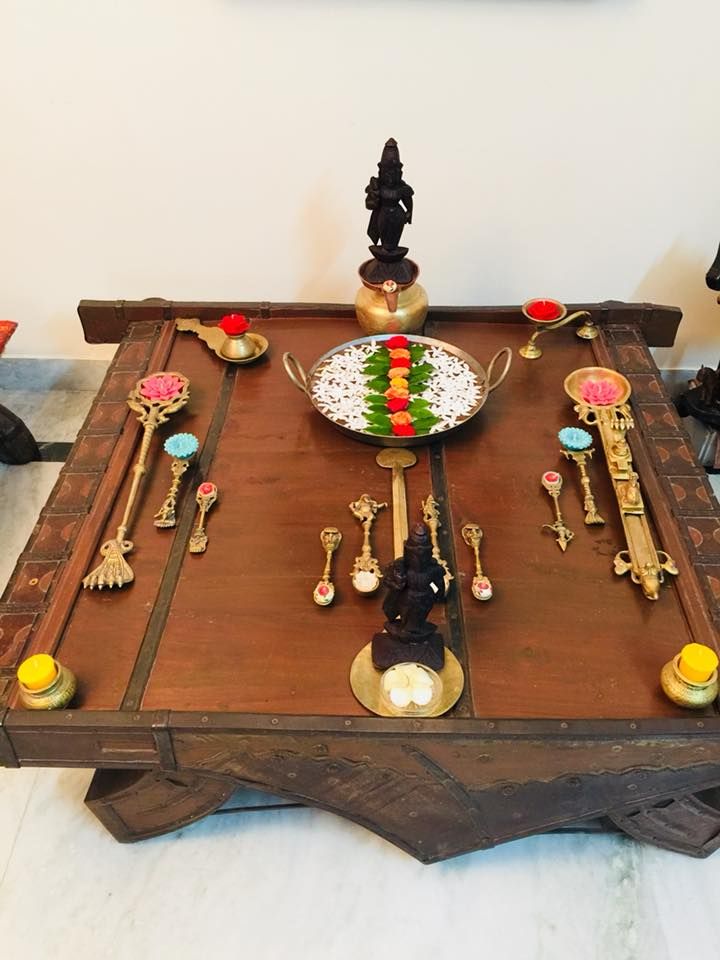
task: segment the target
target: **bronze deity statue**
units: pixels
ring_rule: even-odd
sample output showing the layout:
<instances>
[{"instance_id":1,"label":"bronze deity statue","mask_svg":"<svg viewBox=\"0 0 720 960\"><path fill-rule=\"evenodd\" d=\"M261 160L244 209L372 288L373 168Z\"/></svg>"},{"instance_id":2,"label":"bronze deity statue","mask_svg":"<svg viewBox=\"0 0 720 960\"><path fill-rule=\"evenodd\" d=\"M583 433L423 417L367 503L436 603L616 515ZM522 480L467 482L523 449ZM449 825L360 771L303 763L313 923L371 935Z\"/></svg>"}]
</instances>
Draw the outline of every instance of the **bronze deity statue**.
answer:
<instances>
[{"instance_id":1,"label":"bronze deity statue","mask_svg":"<svg viewBox=\"0 0 720 960\"><path fill-rule=\"evenodd\" d=\"M375 634L372 641L372 659L375 667L384 670L400 662L416 662L437 670L442 669L445 660L443 639L435 625L426 620L435 602L443 600L445 595L445 571L432 555L432 542L427 528L422 522L413 526L404 547L403 556L393 561L385 570L382 583L388 589L382 608L387 618L383 632Z\"/></svg>"},{"instance_id":2,"label":"bronze deity statue","mask_svg":"<svg viewBox=\"0 0 720 960\"><path fill-rule=\"evenodd\" d=\"M372 211L367 232L373 243L369 248L374 259L366 263L364 276L369 282L377 283L392 280L399 284L410 283L415 279L413 265L405 259L409 249L399 245L405 225L412 223L413 201L413 189L402 178L402 167L397 142L391 137L385 144L378 167L378 175L371 178L366 188L366 207Z\"/></svg>"}]
</instances>

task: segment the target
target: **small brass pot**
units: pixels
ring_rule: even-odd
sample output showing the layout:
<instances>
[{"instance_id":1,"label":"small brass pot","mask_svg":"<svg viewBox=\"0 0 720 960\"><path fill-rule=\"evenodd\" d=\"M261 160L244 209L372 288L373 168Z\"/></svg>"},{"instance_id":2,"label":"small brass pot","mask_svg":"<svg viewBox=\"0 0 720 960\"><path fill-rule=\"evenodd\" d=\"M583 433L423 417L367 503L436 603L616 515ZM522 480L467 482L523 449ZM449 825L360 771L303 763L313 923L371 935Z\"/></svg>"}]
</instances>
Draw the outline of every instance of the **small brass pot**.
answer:
<instances>
[{"instance_id":1,"label":"small brass pot","mask_svg":"<svg viewBox=\"0 0 720 960\"><path fill-rule=\"evenodd\" d=\"M54 679L47 687L37 690L31 690L18 681L20 701L26 709L42 710L64 709L68 706L77 690L77 683L74 674L66 667L55 661L57 673Z\"/></svg>"},{"instance_id":2,"label":"small brass pot","mask_svg":"<svg viewBox=\"0 0 720 960\"><path fill-rule=\"evenodd\" d=\"M413 279L405 284L388 281L381 283L373 283L365 279L363 275L364 264L360 267L359 274L363 285L358 291L355 302L356 316L361 329L368 335L404 333L414 333L422 331L428 309L428 298L425 290L416 280L420 270L415 263L409 261L413 268Z\"/></svg>"},{"instance_id":3,"label":"small brass pot","mask_svg":"<svg viewBox=\"0 0 720 960\"><path fill-rule=\"evenodd\" d=\"M718 673L716 669L709 679L702 683L695 683L686 679L680 671L679 666L681 654L679 654L661 668L661 686L668 698L678 705L689 709L701 709L710 705L718 697Z\"/></svg>"},{"instance_id":4,"label":"small brass pot","mask_svg":"<svg viewBox=\"0 0 720 960\"><path fill-rule=\"evenodd\" d=\"M247 333L235 336L226 336L222 344L220 349L223 356L230 360L237 361L246 360L254 356L257 351L256 344Z\"/></svg>"}]
</instances>

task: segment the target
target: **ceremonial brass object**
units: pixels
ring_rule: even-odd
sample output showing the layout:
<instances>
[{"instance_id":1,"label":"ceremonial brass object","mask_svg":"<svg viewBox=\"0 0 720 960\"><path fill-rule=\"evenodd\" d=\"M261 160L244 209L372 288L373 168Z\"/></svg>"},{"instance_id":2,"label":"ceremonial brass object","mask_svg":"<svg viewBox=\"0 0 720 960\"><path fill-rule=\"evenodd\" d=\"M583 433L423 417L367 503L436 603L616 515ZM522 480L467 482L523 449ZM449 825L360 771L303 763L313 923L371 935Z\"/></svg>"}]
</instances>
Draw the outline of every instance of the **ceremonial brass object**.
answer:
<instances>
[{"instance_id":1,"label":"ceremonial brass object","mask_svg":"<svg viewBox=\"0 0 720 960\"><path fill-rule=\"evenodd\" d=\"M217 486L207 481L199 485L195 498L199 508L197 523L190 537L188 548L189 552L195 554L204 553L207 547L208 539L205 528L206 522L206 515L217 499Z\"/></svg>"},{"instance_id":2,"label":"ceremonial brass object","mask_svg":"<svg viewBox=\"0 0 720 960\"><path fill-rule=\"evenodd\" d=\"M322 575L313 592L313 601L320 606L327 606L332 603L335 595L335 588L331 578L332 556L341 543L342 535L338 528L332 527L325 527L320 534L320 541L326 556L324 569Z\"/></svg>"},{"instance_id":3,"label":"ceremonial brass object","mask_svg":"<svg viewBox=\"0 0 720 960\"><path fill-rule=\"evenodd\" d=\"M572 321L581 317L587 318L576 332L577 336L591 340L598 336L598 331L588 311L581 310L569 315L566 306L558 301L545 298L556 305L560 311L559 316L550 321L543 321L533 317L527 312L527 308L534 300L526 302L521 308L524 315L536 328L530 337L527 344L520 348L518 352L524 359L535 359L542 356L542 350L537 343L538 336L550 331L559 329Z\"/></svg>"},{"instance_id":4,"label":"ceremonial brass object","mask_svg":"<svg viewBox=\"0 0 720 960\"><path fill-rule=\"evenodd\" d=\"M691 682L682 674L679 668L681 654L679 654L663 666L660 679L663 691L672 701L680 706L692 709L701 709L712 704L718 695L718 673L717 668L706 682Z\"/></svg>"},{"instance_id":5,"label":"ceremonial brass object","mask_svg":"<svg viewBox=\"0 0 720 960\"><path fill-rule=\"evenodd\" d=\"M420 268L412 261L408 260L412 273L411 279L406 283L397 282L391 279L375 283L362 276L367 264L363 264L359 270L360 278L363 285L358 291L355 302L356 315L359 325L365 334L412 333L422 330L428 310L428 299L426 291L417 281Z\"/></svg>"},{"instance_id":6,"label":"ceremonial brass object","mask_svg":"<svg viewBox=\"0 0 720 960\"><path fill-rule=\"evenodd\" d=\"M474 598L481 601L487 601L492 597L493 593L492 583L484 574L482 569L479 552L479 548L483 537L483 532L477 523L466 523L461 530L461 534L466 544L473 550L475 563L475 572L472 582L471 591Z\"/></svg>"},{"instance_id":7,"label":"ceremonial brass object","mask_svg":"<svg viewBox=\"0 0 720 960\"><path fill-rule=\"evenodd\" d=\"M173 458L171 464L172 482L163 504L154 516L154 525L158 528L173 528L176 523L176 511L177 497L182 477L188 469L190 463L189 459Z\"/></svg>"},{"instance_id":8,"label":"ceremonial brass object","mask_svg":"<svg viewBox=\"0 0 720 960\"><path fill-rule=\"evenodd\" d=\"M587 459L593 458L594 448L589 448L582 451L575 451L562 448L561 453L569 460L573 460L577 465L580 476L580 480L584 495L583 507L586 512L584 521L586 525L602 525L606 522L598 512L586 466Z\"/></svg>"},{"instance_id":9,"label":"ceremonial brass object","mask_svg":"<svg viewBox=\"0 0 720 960\"><path fill-rule=\"evenodd\" d=\"M290 352L283 353L283 365L287 375L296 388L305 394L314 408L336 428L346 435L366 443L388 447L406 447L424 445L432 441L439 441L464 427L482 408L491 393L499 387L508 375L513 356L511 347L501 348L491 359L486 370L470 355L454 345L432 338L412 335L412 344L420 344L427 347L436 347L461 360L468 366L477 379L479 394L473 408L464 420L452 427L429 435L423 434L412 436L393 436L375 435L360 429L352 429L332 419L314 397L313 389L321 367L336 354L348 348L367 344L382 345L390 336L380 336L359 338L334 347L319 358L307 372L297 358ZM500 366L500 361L504 360L501 370L494 379L496 365Z\"/></svg>"},{"instance_id":10,"label":"ceremonial brass object","mask_svg":"<svg viewBox=\"0 0 720 960\"><path fill-rule=\"evenodd\" d=\"M404 475L404 470L414 465L417 461L416 455L409 450L401 448L387 448L380 451L376 457L376 461L382 468L392 469L393 525L394 558L402 557L404 544L408 537L408 523L406 489Z\"/></svg>"},{"instance_id":11,"label":"ceremonial brass object","mask_svg":"<svg viewBox=\"0 0 720 960\"><path fill-rule=\"evenodd\" d=\"M100 551L103 561L83 579L83 588L120 587L135 580L133 570L123 557L133 550L134 543L126 538L142 478L147 470L146 463L152 437L156 428L167 421L170 415L185 406L189 399L189 382L186 377L176 372L152 374L137 383L127 399L128 407L138 414L138 419L144 428L138 460L133 469L133 479L124 513L114 539L108 540L101 546ZM182 384L180 392L168 400L153 400L142 395L141 390L143 382L159 376L171 376L177 378Z\"/></svg>"},{"instance_id":12,"label":"ceremonial brass object","mask_svg":"<svg viewBox=\"0 0 720 960\"><path fill-rule=\"evenodd\" d=\"M445 713L453 707L462 694L464 683L464 674L461 664L449 648L445 647L444 654L444 666L436 673L442 683L442 688L439 698L425 708L415 707L411 710L396 707L384 697L381 684L384 671L379 670L372 664L372 643L367 643L354 658L350 672L350 685L357 700L370 711L380 716L389 717L437 717ZM425 671L431 669L423 665Z\"/></svg>"},{"instance_id":13,"label":"ceremonial brass object","mask_svg":"<svg viewBox=\"0 0 720 960\"><path fill-rule=\"evenodd\" d=\"M678 570L674 561L666 552L656 549L648 524L638 476L634 469L631 451L626 439L627 431L633 428L634 422L628 402L632 388L626 378L612 369L599 367L587 367L575 371L566 378L564 384L565 391L575 403L574 408L582 422L598 428L601 438L625 533L627 549L619 552L614 559L615 574L622 575L629 572L633 582L641 586L645 596L652 600L658 599L665 573L677 576ZM583 384L598 380L609 380L617 389L616 403L605 405L592 405L582 400Z\"/></svg>"},{"instance_id":14,"label":"ceremonial brass object","mask_svg":"<svg viewBox=\"0 0 720 960\"><path fill-rule=\"evenodd\" d=\"M175 323L178 331L190 331L197 335L217 356L228 362L240 364L249 364L259 359L268 350L268 340L263 336L254 332L248 332L237 337L230 337L218 326L212 326L204 325L198 318L177 318Z\"/></svg>"},{"instance_id":15,"label":"ceremonial brass object","mask_svg":"<svg viewBox=\"0 0 720 960\"><path fill-rule=\"evenodd\" d=\"M57 671L56 675L50 684L42 689L32 690L25 686L22 682L18 681L18 690L20 702L26 709L43 710L65 709L71 702L77 690L77 683L75 675L69 668L55 661Z\"/></svg>"},{"instance_id":16,"label":"ceremonial brass object","mask_svg":"<svg viewBox=\"0 0 720 960\"><path fill-rule=\"evenodd\" d=\"M439 546L437 532L441 524L439 517L438 504L430 493L424 502L421 504L423 511L423 519L430 531L432 547L432 555L437 562L442 566L445 572L444 576L445 590L447 594L450 583L454 578L450 570L446 560L442 558Z\"/></svg>"},{"instance_id":17,"label":"ceremonial brass object","mask_svg":"<svg viewBox=\"0 0 720 960\"><path fill-rule=\"evenodd\" d=\"M574 537L574 533L567 527L562 516L559 504L559 497L562 486L562 478L557 472L549 471L542 475L541 483L553 500L554 510L556 518L555 522L551 524L543 524L543 529L548 529L556 533L556 540L561 551L565 552L568 545Z\"/></svg>"},{"instance_id":18,"label":"ceremonial brass object","mask_svg":"<svg viewBox=\"0 0 720 960\"><path fill-rule=\"evenodd\" d=\"M349 504L349 509L361 523L363 530L363 542L361 550L361 555L356 557L351 575L353 587L360 593L367 594L375 592L380 585L382 572L379 562L372 554L371 543L371 527L379 510L387 507L387 503L379 503L367 494L363 494L358 500Z\"/></svg>"}]
</instances>

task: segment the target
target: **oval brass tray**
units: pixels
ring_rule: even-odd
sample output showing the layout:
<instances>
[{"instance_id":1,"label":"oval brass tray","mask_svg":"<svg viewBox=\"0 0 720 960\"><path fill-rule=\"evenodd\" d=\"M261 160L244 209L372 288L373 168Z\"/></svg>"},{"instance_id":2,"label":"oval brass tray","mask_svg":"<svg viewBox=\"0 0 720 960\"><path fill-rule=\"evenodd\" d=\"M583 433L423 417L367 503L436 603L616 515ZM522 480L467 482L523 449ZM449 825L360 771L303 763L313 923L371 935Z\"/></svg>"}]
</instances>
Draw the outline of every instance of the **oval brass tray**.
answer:
<instances>
[{"instance_id":1,"label":"oval brass tray","mask_svg":"<svg viewBox=\"0 0 720 960\"><path fill-rule=\"evenodd\" d=\"M294 355L286 352L283 356L285 370L294 385L306 395L316 410L338 429L347 435L362 442L388 447L403 447L416 446L440 440L460 429L476 415L486 402L488 395L502 383L507 375L512 359L511 347L505 347L498 351L489 362L487 371L470 355L454 345L432 338L413 335L408 336L409 342L438 347L465 362L477 378L481 395L467 416L453 427L431 433L406 437L398 436L384 436L350 428L332 419L315 401L312 390L315 379L323 363L338 353L351 347L373 342L380 344L394 335L375 335L360 338L341 344L322 355L313 365L307 373ZM492 376L495 364L503 354L506 360L502 371L493 383Z\"/></svg>"}]
</instances>

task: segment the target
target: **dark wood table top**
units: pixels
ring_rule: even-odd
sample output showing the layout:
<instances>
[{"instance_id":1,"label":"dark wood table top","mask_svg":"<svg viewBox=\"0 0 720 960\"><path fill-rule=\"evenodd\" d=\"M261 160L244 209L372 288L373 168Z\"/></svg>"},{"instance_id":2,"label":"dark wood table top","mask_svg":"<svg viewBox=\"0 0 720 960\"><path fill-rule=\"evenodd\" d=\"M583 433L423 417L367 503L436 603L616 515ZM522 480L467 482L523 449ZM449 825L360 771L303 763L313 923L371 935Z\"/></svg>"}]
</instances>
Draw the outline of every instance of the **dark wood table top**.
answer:
<instances>
[{"instance_id":1,"label":"dark wood table top","mask_svg":"<svg viewBox=\"0 0 720 960\"><path fill-rule=\"evenodd\" d=\"M321 417L285 376L280 358L289 349L307 366L329 348L358 336L353 309L342 305L187 303L82 301L79 312L89 342L119 342L116 357L0 602L0 764L97 767L86 802L117 839L133 841L175 829L218 808L238 785L250 785L352 818L427 862L597 816L632 836L698 857L720 846L720 719L715 706L696 714L674 706L659 691L660 668L691 639L717 647L720 618L720 511L647 348L672 344L680 311L647 304L590 304L602 334L590 344L565 328L544 338L544 357L530 362L516 356L530 332L518 308L432 308L425 333L460 346L484 364L505 344L515 352L511 373L474 420L445 442L417 449L419 462L407 472L410 517L421 517L420 501L432 490L441 508L442 549L457 577L447 602L432 615L466 670L465 693L449 715L432 720L378 718L367 713L352 696L348 675L353 658L382 624L380 598L354 594L349 574L362 537L347 505L363 493L390 500L390 475L375 464L376 448L347 438ZM577 422L562 381L576 367L596 364L617 368L631 381L635 423L630 442L658 545L673 555L680 572L651 603L628 578L614 575L612 559L625 543L601 449L590 467L605 527L585 528L575 467L560 459L557 430ZM191 402L153 437L148 474L132 526L134 583L121 590L85 591L80 581L97 562L99 544L115 534L128 491L141 431L125 400L138 378L161 369L178 370L191 380ZM209 324L232 311L248 312L271 345L266 357L251 366L226 366L192 334L175 332L174 318L196 316ZM80 689L71 710L44 712L18 709L13 673L24 656L50 652L77 674ZM169 458L160 450L166 435L185 429L201 438L200 457L183 482L177 529L158 531L151 523L170 482ZM542 525L552 519L551 504L539 481L544 470L560 467L565 477L564 514L577 535L564 555ZM323 565L318 532L334 524L345 534L333 571L339 595L331 608L317 608L310 597ZM187 554L197 483L205 478L219 485L219 500L209 517L207 554ZM489 604L471 599L472 556L459 533L468 520L485 529L481 558L496 591ZM384 563L392 557L390 510L375 526L376 553Z\"/></svg>"},{"instance_id":2,"label":"dark wood table top","mask_svg":"<svg viewBox=\"0 0 720 960\"><path fill-rule=\"evenodd\" d=\"M17 663L31 652L50 651L78 675L79 691L73 713L113 711L119 724L136 712L370 718L351 692L348 677L351 660L383 622L378 598L361 597L351 589L349 573L362 538L347 504L365 491L379 500L390 500L390 477L375 464L376 448L348 439L316 413L286 377L280 358L289 349L307 366L330 347L358 336L349 307L243 305L271 346L266 358L249 367L226 365L192 334L175 332L174 317L192 315L214 323L231 304L82 303L79 311L89 340L123 338L112 366L1 602L0 693L20 724L12 678ZM720 514L646 346L672 341L680 313L669 308L611 303L590 305L603 334L594 342L579 340L568 327L545 337L543 358L527 362L516 355L530 330L517 308L462 308L431 311L425 333L458 345L485 364L501 346L510 345L515 353L511 373L472 423L442 444L418 448L418 464L406 473L410 518L421 518L420 500L434 489L444 523L444 545L457 578L447 608L436 608L435 617L465 667L467 684L460 703L440 724L476 718L593 720L690 718L663 696L658 683L660 667L692 639L716 645L720 606ZM578 423L562 384L568 371L597 363L616 367L631 379L636 424L631 443L660 544L674 556L681 571L652 603L629 580L613 574L612 558L625 543L601 448L590 466L596 494L607 524L586 529L575 467L560 460L557 430ZM124 400L138 378L155 369L180 370L191 381L191 402L153 437L148 475L132 526L134 583L122 590L82 591L81 578L95 563L99 544L114 534L126 500L140 429ZM183 429L200 437L201 456L183 482L177 529L158 531L151 522L169 483L169 459L160 449L166 436ZM315 607L310 594L323 566L318 533L325 525L338 525L345 536L334 562L338 596L331 608ZM559 467L564 475L563 512L576 537L564 555L541 525L551 519L551 502L538 483L543 470ZM205 555L189 555L185 547L195 508L194 489L206 477L219 485L219 501L208 519L209 546ZM491 603L479 603L471 598L472 555L459 534L462 524L476 520L485 532L481 558L496 590ZM389 509L380 515L373 533L381 562L391 559L392 517Z\"/></svg>"}]
</instances>

